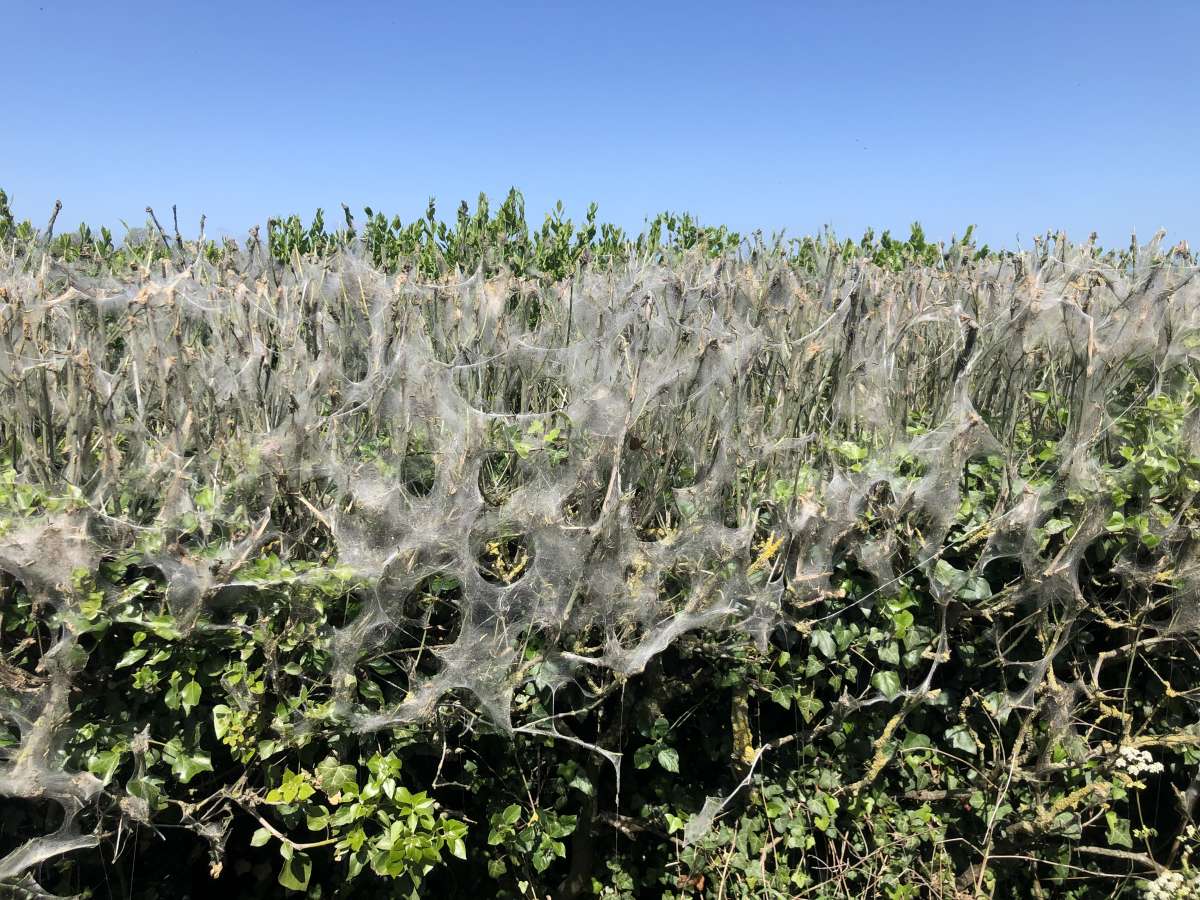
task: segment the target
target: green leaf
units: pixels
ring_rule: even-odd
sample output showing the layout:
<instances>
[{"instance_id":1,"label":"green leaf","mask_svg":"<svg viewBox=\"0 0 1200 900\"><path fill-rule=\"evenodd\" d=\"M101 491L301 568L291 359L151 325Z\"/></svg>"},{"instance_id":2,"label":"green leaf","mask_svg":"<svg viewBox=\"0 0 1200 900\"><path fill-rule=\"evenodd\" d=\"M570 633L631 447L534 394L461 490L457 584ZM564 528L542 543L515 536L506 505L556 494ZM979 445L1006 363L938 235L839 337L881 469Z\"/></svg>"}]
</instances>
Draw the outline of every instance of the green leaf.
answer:
<instances>
[{"instance_id":1,"label":"green leaf","mask_svg":"<svg viewBox=\"0 0 1200 900\"><path fill-rule=\"evenodd\" d=\"M906 735L901 745L902 749L908 750L932 748L932 743L929 737L923 733L910 731Z\"/></svg>"},{"instance_id":2,"label":"green leaf","mask_svg":"<svg viewBox=\"0 0 1200 900\"><path fill-rule=\"evenodd\" d=\"M651 764L654 754L654 745L643 745L636 750L633 758L634 764L637 769L647 769Z\"/></svg>"},{"instance_id":3,"label":"green leaf","mask_svg":"<svg viewBox=\"0 0 1200 900\"><path fill-rule=\"evenodd\" d=\"M278 883L289 890L298 891L303 891L307 889L311 874L312 864L311 859L306 853L293 853L290 859L286 859L278 877Z\"/></svg>"},{"instance_id":4,"label":"green leaf","mask_svg":"<svg viewBox=\"0 0 1200 900\"><path fill-rule=\"evenodd\" d=\"M889 670L877 672L871 679L871 684L885 696L889 701L895 699L901 693L901 681L897 672Z\"/></svg>"},{"instance_id":5,"label":"green leaf","mask_svg":"<svg viewBox=\"0 0 1200 900\"><path fill-rule=\"evenodd\" d=\"M172 771L181 784L187 784L199 773L213 771L209 755L202 752L191 754L181 754L175 757L171 765Z\"/></svg>"},{"instance_id":6,"label":"green leaf","mask_svg":"<svg viewBox=\"0 0 1200 900\"><path fill-rule=\"evenodd\" d=\"M913 614L906 610L904 610L896 613L893 617L893 631L896 637L902 639L907 632L913 625L915 620Z\"/></svg>"},{"instance_id":7,"label":"green leaf","mask_svg":"<svg viewBox=\"0 0 1200 900\"><path fill-rule=\"evenodd\" d=\"M797 708L804 720L806 724L810 724L823 708L823 702L812 694L798 694L795 699Z\"/></svg>"},{"instance_id":8,"label":"green leaf","mask_svg":"<svg viewBox=\"0 0 1200 900\"><path fill-rule=\"evenodd\" d=\"M89 621L95 620L99 615L102 609L103 599L103 594L96 592L91 592L80 603L80 614Z\"/></svg>"},{"instance_id":9,"label":"green leaf","mask_svg":"<svg viewBox=\"0 0 1200 900\"><path fill-rule=\"evenodd\" d=\"M516 804L511 804L501 813L501 823L508 826L514 825L521 817L522 811L522 807Z\"/></svg>"},{"instance_id":10,"label":"green leaf","mask_svg":"<svg viewBox=\"0 0 1200 900\"><path fill-rule=\"evenodd\" d=\"M87 767L90 772L106 784L110 781L120 764L123 754L123 747L119 746L91 754L87 760Z\"/></svg>"},{"instance_id":11,"label":"green leaf","mask_svg":"<svg viewBox=\"0 0 1200 900\"><path fill-rule=\"evenodd\" d=\"M265 828L261 827L256 829L251 838L250 843L251 847L259 847L263 846L269 842L272 836L270 832Z\"/></svg>"},{"instance_id":12,"label":"green leaf","mask_svg":"<svg viewBox=\"0 0 1200 900\"><path fill-rule=\"evenodd\" d=\"M335 757L330 756L321 761L317 766L315 772L319 784L327 794L337 793L354 784L357 774L355 767L348 764L339 764Z\"/></svg>"},{"instance_id":13,"label":"green leaf","mask_svg":"<svg viewBox=\"0 0 1200 900\"><path fill-rule=\"evenodd\" d=\"M1107 839L1109 844L1129 848L1134 847L1128 819L1120 818L1115 811L1110 811L1105 814L1108 827Z\"/></svg>"},{"instance_id":14,"label":"green leaf","mask_svg":"<svg viewBox=\"0 0 1200 900\"><path fill-rule=\"evenodd\" d=\"M218 704L213 706L212 711L212 717L215 736L218 740L222 740L228 731L231 720L234 716L233 710L228 706L224 704Z\"/></svg>"},{"instance_id":15,"label":"green leaf","mask_svg":"<svg viewBox=\"0 0 1200 900\"><path fill-rule=\"evenodd\" d=\"M136 648L127 651L115 665L113 669L119 669L133 665L141 660L148 652L148 648Z\"/></svg>"},{"instance_id":16,"label":"green leaf","mask_svg":"<svg viewBox=\"0 0 1200 900\"><path fill-rule=\"evenodd\" d=\"M658 751L657 757L658 761L662 768L670 772L675 773L679 773L679 754L674 748L668 747L664 747Z\"/></svg>"},{"instance_id":17,"label":"green leaf","mask_svg":"<svg viewBox=\"0 0 1200 900\"><path fill-rule=\"evenodd\" d=\"M155 617L147 623L152 631L160 638L166 640L176 640L181 637L181 633L174 624L174 619L169 615L164 614Z\"/></svg>"},{"instance_id":18,"label":"green leaf","mask_svg":"<svg viewBox=\"0 0 1200 900\"><path fill-rule=\"evenodd\" d=\"M865 459L868 455L869 451L863 447L850 441L842 441L837 447L838 451L848 460L853 461L859 461Z\"/></svg>"},{"instance_id":19,"label":"green leaf","mask_svg":"<svg viewBox=\"0 0 1200 900\"><path fill-rule=\"evenodd\" d=\"M361 678L358 683L358 689L363 698L380 704L384 703L384 697L381 687L369 678Z\"/></svg>"},{"instance_id":20,"label":"green leaf","mask_svg":"<svg viewBox=\"0 0 1200 900\"><path fill-rule=\"evenodd\" d=\"M129 602L143 593L150 587L151 583L148 579L143 578L138 579L121 592L116 599L116 604L124 604Z\"/></svg>"},{"instance_id":21,"label":"green leaf","mask_svg":"<svg viewBox=\"0 0 1200 900\"><path fill-rule=\"evenodd\" d=\"M964 585L967 579L967 574L940 558L934 567L934 580L956 591Z\"/></svg>"},{"instance_id":22,"label":"green leaf","mask_svg":"<svg viewBox=\"0 0 1200 900\"><path fill-rule=\"evenodd\" d=\"M1044 524L1043 529L1044 533L1048 536L1055 535L1072 527L1072 523L1069 519L1051 518Z\"/></svg>"},{"instance_id":23,"label":"green leaf","mask_svg":"<svg viewBox=\"0 0 1200 900\"><path fill-rule=\"evenodd\" d=\"M992 591L990 585L986 579L976 576L968 577L963 587L958 590L957 596L964 599L973 600L986 600L992 596Z\"/></svg>"},{"instance_id":24,"label":"green leaf","mask_svg":"<svg viewBox=\"0 0 1200 900\"><path fill-rule=\"evenodd\" d=\"M836 643L832 634L826 630L817 629L812 632L811 639L811 643L815 647L828 659L833 659L836 654Z\"/></svg>"},{"instance_id":25,"label":"green leaf","mask_svg":"<svg viewBox=\"0 0 1200 900\"><path fill-rule=\"evenodd\" d=\"M145 801L152 810L156 808L161 794L162 779L150 777L130 778L125 787L127 792L131 795Z\"/></svg>"},{"instance_id":26,"label":"green leaf","mask_svg":"<svg viewBox=\"0 0 1200 900\"><path fill-rule=\"evenodd\" d=\"M949 740L952 747L966 753L972 754L976 754L979 749L976 742L968 729L965 725L957 725L950 728L945 731L945 737Z\"/></svg>"},{"instance_id":27,"label":"green leaf","mask_svg":"<svg viewBox=\"0 0 1200 900\"><path fill-rule=\"evenodd\" d=\"M595 791L593 784L584 774L580 773L570 779L568 786L581 792L587 796L593 796Z\"/></svg>"},{"instance_id":28,"label":"green leaf","mask_svg":"<svg viewBox=\"0 0 1200 900\"><path fill-rule=\"evenodd\" d=\"M190 680L183 688L180 694L181 702L186 715L198 704L201 697L201 686L194 680Z\"/></svg>"}]
</instances>

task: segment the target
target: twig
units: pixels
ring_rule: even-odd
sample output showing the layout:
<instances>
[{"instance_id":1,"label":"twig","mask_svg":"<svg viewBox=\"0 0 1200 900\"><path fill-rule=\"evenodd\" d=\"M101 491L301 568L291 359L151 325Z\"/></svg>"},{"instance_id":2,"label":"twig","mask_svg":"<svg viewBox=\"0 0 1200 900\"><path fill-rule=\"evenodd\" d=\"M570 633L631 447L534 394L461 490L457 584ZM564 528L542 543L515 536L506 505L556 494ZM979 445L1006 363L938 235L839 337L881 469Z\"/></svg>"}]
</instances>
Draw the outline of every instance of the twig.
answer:
<instances>
[{"instance_id":1,"label":"twig","mask_svg":"<svg viewBox=\"0 0 1200 900\"><path fill-rule=\"evenodd\" d=\"M1138 863L1158 873L1165 871L1166 867L1156 861L1149 856L1135 851L1084 845L1073 848L1076 852L1125 860Z\"/></svg>"},{"instance_id":2,"label":"twig","mask_svg":"<svg viewBox=\"0 0 1200 900\"><path fill-rule=\"evenodd\" d=\"M145 209L146 213L150 216L159 233L164 246L169 251L170 249L170 245L164 230L158 220L152 208L148 205Z\"/></svg>"},{"instance_id":3,"label":"twig","mask_svg":"<svg viewBox=\"0 0 1200 900\"><path fill-rule=\"evenodd\" d=\"M58 215L62 208L62 202L60 199L56 199L53 211L46 227L46 240L48 241L52 238L55 222Z\"/></svg>"},{"instance_id":4,"label":"twig","mask_svg":"<svg viewBox=\"0 0 1200 900\"><path fill-rule=\"evenodd\" d=\"M234 798L236 803L252 816L272 835L295 850L306 850L330 845L337 842L338 838L331 838L316 842L304 843L295 842L279 831L266 820L258 814L254 808L238 798Z\"/></svg>"}]
</instances>

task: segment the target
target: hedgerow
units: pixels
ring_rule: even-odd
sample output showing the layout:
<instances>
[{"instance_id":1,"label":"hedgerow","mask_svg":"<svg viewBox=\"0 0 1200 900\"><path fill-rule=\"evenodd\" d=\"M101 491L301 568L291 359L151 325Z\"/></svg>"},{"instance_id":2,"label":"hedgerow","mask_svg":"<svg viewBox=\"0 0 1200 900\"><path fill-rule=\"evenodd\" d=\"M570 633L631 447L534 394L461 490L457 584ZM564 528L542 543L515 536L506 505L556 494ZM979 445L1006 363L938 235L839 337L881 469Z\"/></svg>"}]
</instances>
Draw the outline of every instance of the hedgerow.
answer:
<instances>
[{"instance_id":1,"label":"hedgerow","mask_svg":"<svg viewBox=\"0 0 1200 900\"><path fill-rule=\"evenodd\" d=\"M1200 535L1200 294L1193 255L1155 242L1117 254L1050 235L1023 253L908 238L762 240L665 214L634 239L589 213L579 229L557 211L533 231L515 192L492 215L484 200L447 225L430 213L409 226L370 210L338 231L283 218L241 244L172 238L155 218L118 248L105 230L59 236L16 221L0 196L0 882L15 896L113 896L882 897L1191 895L1199 778L1197 539Z\"/></svg>"}]
</instances>

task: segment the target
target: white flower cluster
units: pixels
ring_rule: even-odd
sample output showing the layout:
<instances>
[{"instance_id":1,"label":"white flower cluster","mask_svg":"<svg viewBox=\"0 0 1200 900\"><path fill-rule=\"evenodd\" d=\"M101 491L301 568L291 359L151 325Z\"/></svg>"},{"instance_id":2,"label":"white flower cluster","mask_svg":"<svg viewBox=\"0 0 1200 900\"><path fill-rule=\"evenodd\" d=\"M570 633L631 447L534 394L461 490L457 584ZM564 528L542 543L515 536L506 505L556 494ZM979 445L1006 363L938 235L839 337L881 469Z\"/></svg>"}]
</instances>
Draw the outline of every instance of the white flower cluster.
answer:
<instances>
[{"instance_id":1,"label":"white flower cluster","mask_svg":"<svg viewBox=\"0 0 1200 900\"><path fill-rule=\"evenodd\" d=\"M1193 875L1188 876L1179 871L1165 871L1145 888L1144 896L1149 900L1200 900L1200 877Z\"/></svg>"},{"instance_id":2,"label":"white flower cluster","mask_svg":"<svg viewBox=\"0 0 1200 900\"><path fill-rule=\"evenodd\" d=\"M1120 748L1118 757L1116 761L1116 767L1135 778L1143 774L1161 773L1164 769L1162 763L1154 761L1152 755L1147 750L1140 750L1132 746L1127 745Z\"/></svg>"}]
</instances>

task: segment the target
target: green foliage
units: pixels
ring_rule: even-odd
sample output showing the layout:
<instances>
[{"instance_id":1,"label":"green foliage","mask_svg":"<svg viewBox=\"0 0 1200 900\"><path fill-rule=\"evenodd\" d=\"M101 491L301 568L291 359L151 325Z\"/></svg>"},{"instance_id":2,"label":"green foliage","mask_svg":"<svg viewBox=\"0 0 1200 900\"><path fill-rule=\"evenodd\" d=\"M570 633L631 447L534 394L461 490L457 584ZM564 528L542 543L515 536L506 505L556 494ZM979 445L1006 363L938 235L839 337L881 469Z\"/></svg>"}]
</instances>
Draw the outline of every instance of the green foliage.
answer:
<instances>
[{"instance_id":1,"label":"green foliage","mask_svg":"<svg viewBox=\"0 0 1200 900\"><path fill-rule=\"evenodd\" d=\"M277 838L283 862L278 883L292 890L306 889L312 861L306 850L333 844L335 860L346 862L345 877L352 880L368 869L380 877L405 880L413 896L418 896L422 880L442 859L443 851L465 860L467 825L438 812L438 804L424 792L414 794L397 782L403 762L393 754L375 754L365 762L366 774L330 755L320 761L312 772L284 770L277 785L268 790L261 803L275 807L274 812L290 832L303 825L320 839L298 845L264 822L251 839L251 846L262 846Z\"/></svg>"},{"instance_id":2,"label":"green foliage","mask_svg":"<svg viewBox=\"0 0 1200 900\"><path fill-rule=\"evenodd\" d=\"M741 252L779 256L808 271L816 271L818 259L832 251L846 258L863 258L894 272L917 265L950 270L966 260L980 260L997 254L987 247L976 248L972 225L947 244L929 242L919 222L912 225L910 236L901 242L885 230L879 237L870 228L858 242L837 240L830 232L821 236L766 242L757 234L747 239L723 226L702 225L692 214L663 212L648 220L645 230L633 237L611 223L599 221L597 204L590 204L580 224L566 217L561 202L536 226L527 220L524 198L514 187L493 212L489 199L480 193L474 210L463 200L452 221L439 220L435 201L431 197L424 216L406 223L367 206L361 226L347 207L343 206L345 227L328 231L324 211L319 208L307 224L297 215L267 219L265 252L282 268L290 265L294 257L323 256L360 244L374 264L389 271L408 266L430 279L481 268L489 274L503 268L519 276L561 281L586 266L601 267L635 256L659 262L692 251L716 258ZM59 235L44 246L53 256L64 261L90 263L99 271L129 272L175 257L220 263L239 249L235 241L168 241L155 222L148 222L145 230L118 247L110 230L81 225L76 233ZM22 251L41 246L38 230L29 222L16 223L5 195L0 191L0 241ZM256 227L245 244L251 254L260 245Z\"/></svg>"}]
</instances>

